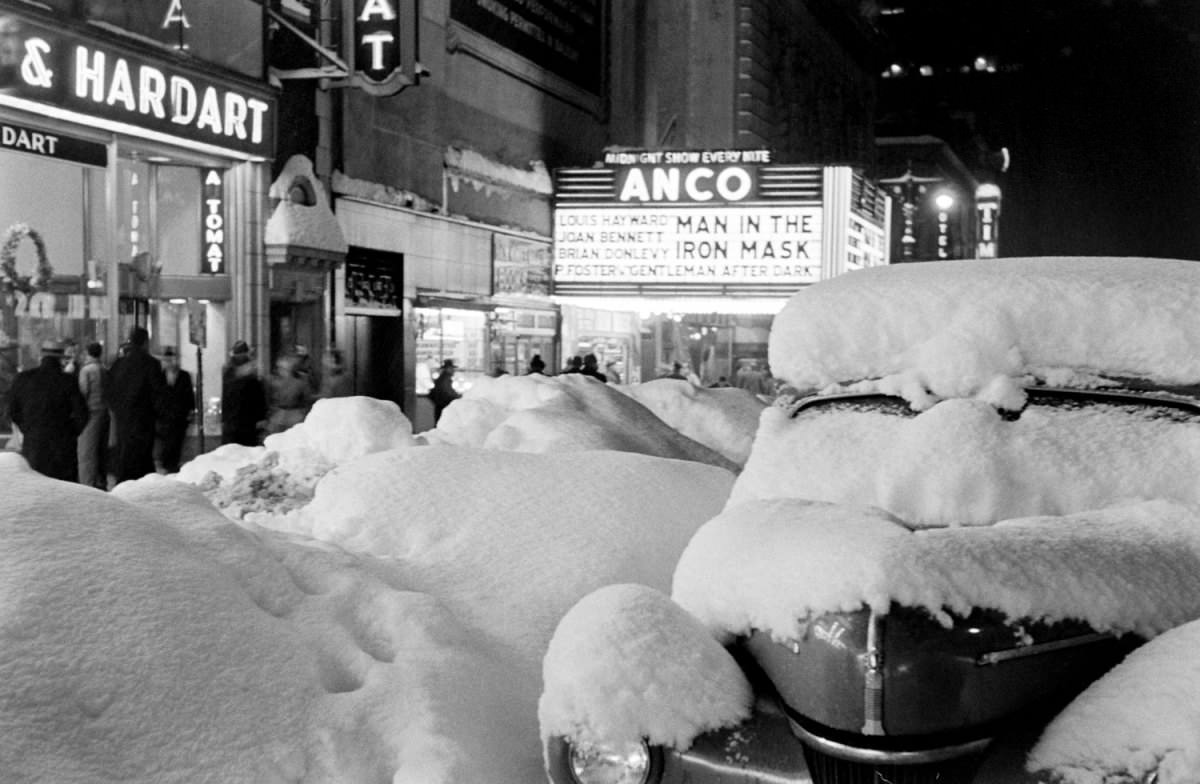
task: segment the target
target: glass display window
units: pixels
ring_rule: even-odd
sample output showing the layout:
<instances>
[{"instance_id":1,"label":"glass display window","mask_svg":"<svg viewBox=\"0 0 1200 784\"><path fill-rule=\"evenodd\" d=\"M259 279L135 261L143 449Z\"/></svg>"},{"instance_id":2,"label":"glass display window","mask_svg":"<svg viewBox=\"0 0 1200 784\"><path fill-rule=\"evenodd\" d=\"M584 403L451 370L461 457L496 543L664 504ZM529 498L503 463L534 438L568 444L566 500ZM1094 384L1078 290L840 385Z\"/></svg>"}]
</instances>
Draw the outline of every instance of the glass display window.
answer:
<instances>
[{"instance_id":1,"label":"glass display window","mask_svg":"<svg viewBox=\"0 0 1200 784\"><path fill-rule=\"evenodd\" d=\"M418 394L427 394L446 360L452 360L457 368L454 378L454 388L461 393L470 388L477 379L488 374L490 370L486 363L490 360L487 313L483 311L442 308L414 308L416 335L416 362L415 385Z\"/></svg>"}]
</instances>

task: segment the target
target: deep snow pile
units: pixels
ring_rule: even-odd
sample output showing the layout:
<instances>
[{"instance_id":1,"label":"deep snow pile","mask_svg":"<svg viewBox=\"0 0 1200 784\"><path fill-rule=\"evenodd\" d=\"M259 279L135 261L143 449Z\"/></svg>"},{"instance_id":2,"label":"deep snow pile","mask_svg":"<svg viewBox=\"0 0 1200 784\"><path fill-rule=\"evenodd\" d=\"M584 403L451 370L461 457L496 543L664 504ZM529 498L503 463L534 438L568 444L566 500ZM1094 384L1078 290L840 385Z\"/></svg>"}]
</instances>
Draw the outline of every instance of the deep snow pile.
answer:
<instances>
[{"instance_id":1,"label":"deep snow pile","mask_svg":"<svg viewBox=\"0 0 1200 784\"><path fill-rule=\"evenodd\" d=\"M1056 780L1072 784L1115 784L1156 780L1160 784L1191 784L1200 778L1200 706L1196 686L1200 681L1200 660L1195 653L1200 642L1200 620L1179 626L1144 645L1079 696L1051 722L1029 755L1029 770L1055 773Z\"/></svg>"},{"instance_id":2,"label":"deep snow pile","mask_svg":"<svg viewBox=\"0 0 1200 784\"><path fill-rule=\"evenodd\" d=\"M550 455L440 446L380 452L340 466L318 483L314 500L304 509L286 516L254 516L264 525L336 544L348 550L386 558L401 566L410 585L452 604L457 614L516 648L526 661L539 662L558 620L582 595L612 582L637 582L667 592L674 565L697 527L720 511L735 478L729 471L698 463L613 451L571 452Z\"/></svg>"},{"instance_id":3,"label":"deep snow pile","mask_svg":"<svg viewBox=\"0 0 1200 784\"><path fill-rule=\"evenodd\" d=\"M666 423L686 436L718 452L738 466L744 466L751 451L759 418L766 404L750 391L736 388L706 388L697 386L685 380L662 378L639 384L615 387L641 403Z\"/></svg>"},{"instance_id":4,"label":"deep snow pile","mask_svg":"<svg viewBox=\"0 0 1200 784\"><path fill-rule=\"evenodd\" d=\"M480 379L445 411L436 428L419 435L430 443L527 452L559 452L607 449L701 462L736 471L740 465L667 424L635 399L614 387L578 373L551 377L532 375Z\"/></svg>"},{"instance_id":5,"label":"deep snow pile","mask_svg":"<svg viewBox=\"0 0 1200 784\"><path fill-rule=\"evenodd\" d=\"M773 373L798 390L820 389L871 379L871 387L902 395L923 407L938 398L981 396L993 402L1012 404L1021 394L1013 380L1029 375L1060 384L1097 373L1154 379L1171 385L1200 382L1200 355L1195 346L1200 330L1200 269L1195 262L1157 259L1074 258L1013 259L967 260L894 265L855 271L797 292L774 319L769 342L769 360Z\"/></svg>"},{"instance_id":6,"label":"deep snow pile","mask_svg":"<svg viewBox=\"0 0 1200 784\"><path fill-rule=\"evenodd\" d=\"M532 718L507 712L516 698L512 669L501 652L466 628L433 597L387 584L366 559L232 524L186 484L154 476L121 486L112 494L43 478L12 453L0 455L0 485L6 489L0 532L0 765L5 781L39 781L57 784L307 781L530 781L538 771L537 755L514 753L537 728ZM480 725L479 715L505 718Z\"/></svg>"}]
</instances>

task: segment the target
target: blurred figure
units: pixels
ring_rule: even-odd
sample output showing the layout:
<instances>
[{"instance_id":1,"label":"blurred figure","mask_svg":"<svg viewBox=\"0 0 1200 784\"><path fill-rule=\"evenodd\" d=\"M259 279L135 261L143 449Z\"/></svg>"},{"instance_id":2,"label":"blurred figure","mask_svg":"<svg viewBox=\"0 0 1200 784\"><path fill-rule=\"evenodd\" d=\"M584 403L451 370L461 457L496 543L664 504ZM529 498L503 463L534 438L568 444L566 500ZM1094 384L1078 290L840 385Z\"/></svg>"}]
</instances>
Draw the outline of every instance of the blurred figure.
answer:
<instances>
[{"instance_id":1,"label":"blurred figure","mask_svg":"<svg viewBox=\"0 0 1200 784\"><path fill-rule=\"evenodd\" d=\"M86 349L86 357L78 376L78 387L85 400L88 413L87 423L77 442L78 481L86 486L106 489L104 459L106 453L109 424L109 415L104 392L108 374L101 361L103 347L97 342L91 342Z\"/></svg>"},{"instance_id":2,"label":"blurred figure","mask_svg":"<svg viewBox=\"0 0 1200 784\"><path fill-rule=\"evenodd\" d=\"M346 372L342 352L335 348L330 348L325 353L323 360L323 368L319 393L320 397L325 398L347 396L352 394L351 379Z\"/></svg>"},{"instance_id":3,"label":"blurred figure","mask_svg":"<svg viewBox=\"0 0 1200 784\"><path fill-rule=\"evenodd\" d=\"M687 378L683 371L683 367L681 363L674 361L671 371L663 377L668 378L682 380L687 380Z\"/></svg>"},{"instance_id":4,"label":"blurred figure","mask_svg":"<svg viewBox=\"0 0 1200 784\"><path fill-rule=\"evenodd\" d=\"M528 375L544 375L545 363L539 354L535 354L530 359L529 364Z\"/></svg>"},{"instance_id":5,"label":"blurred figure","mask_svg":"<svg viewBox=\"0 0 1200 784\"><path fill-rule=\"evenodd\" d=\"M296 355L284 354L277 358L274 372L270 380L270 409L267 421L267 433L279 433L302 421L305 417L311 405L311 398L308 377L299 375L299 359Z\"/></svg>"},{"instance_id":6,"label":"blurred figure","mask_svg":"<svg viewBox=\"0 0 1200 784\"><path fill-rule=\"evenodd\" d=\"M583 360L581 356L575 355L569 359L566 367L563 372L566 373L578 373L582 372L582 366Z\"/></svg>"},{"instance_id":7,"label":"blurred figure","mask_svg":"<svg viewBox=\"0 0 1200 784\"><path fill-rule=\"evenodd\" d=\"M164 473L175 473L179 471L183 446L187 430L196 407L194 386L190 373L179 367L178 357L173 347L165 347L161 361L164 377L163 399L158 427L158 436L155 459L157 470Z\"/></svg>"},{"instance_id":8,"label":"blurred figure","mask_svg":"<svg viewBox=\"0 0 1200 784\"><path fill-rule=\"evenodd\" d=\"M250 446L258 446L260 429L264 427L268 413L267 394L266 388L253 363L249 346L245 341L238 340L234 345L229 360L223 370L223 377L221 401L222 429L222 444L234 443Z\"/></svg>"},{"instance_id":9,"label":"blurred figure","mask_svg":"<svg viewBox=\"0 0 1200 784\"><path fill-rule=\"evenodd\" d=\"M622 383L618 365L620 364L620 360L609 360L605 366L605 375L607 375L609 382L616 384Z\"/></svg>"},{"instance_id":10,"label":"blurred figure","mask_svg":"<svg viewBox=\"0 0 1200 784\"><path fill-rule=\"evenodd\" d=\"M716 381L709 385L710 388L727 388L732 387L728 381L726 376L720 375Z\"/></svg>"},{"instance_id":11,"label":"blurred figure","mask_svg":"<svg viewBox=\"0 0 1200 784\"><path fill-rule=\"evenodd\" d=\"M9 417L22 433L21 453L33 469L49 477L74 482L78 480L77 438L83 431L88 420L86 403L73 377L63 372L63 347L58 341L43 341L39 366L19 373L14 380L9 403Z\"/></svg>"},{"instance_id":12,"label":"blurred figure","mask_svg":"<svg viewBox=\"0 0 1200 784\"><path fill-rule=\"evenodd\" d=\"M598 359L595 354L589 353L583 359L583 367L579 372L583 375L592 377L602 382L607 382L607 376L598 369Z\"/></svg>"},{"instance_id":13,"label":"blurred figure","mask_svg":"<svg viewBox=\"0 0 1200 784\"><path fill-rule=\"evenodd\" d=\"M450 403L461 397L453 385L453 377L457 368L452 359L447 359L443 362L441 370L428 394L434 408L434 423L438 422L443 411Z\"/></svg>"},{"instance_id":14,"label":"blurred figure","mask_svg":"<svg viewBox=\"0 0 1200 784\"><path fill-rule=\"evenodd\" d=\"M154 452L158 422L161 417L164 376L162 366L148 352L149 332L144 328L136 325L130 332L127 353L115 361L110 370L110 381L106 390L116 432L114 476L117 482L139 478L155 471Z\"/></svg>"}]
</instances>

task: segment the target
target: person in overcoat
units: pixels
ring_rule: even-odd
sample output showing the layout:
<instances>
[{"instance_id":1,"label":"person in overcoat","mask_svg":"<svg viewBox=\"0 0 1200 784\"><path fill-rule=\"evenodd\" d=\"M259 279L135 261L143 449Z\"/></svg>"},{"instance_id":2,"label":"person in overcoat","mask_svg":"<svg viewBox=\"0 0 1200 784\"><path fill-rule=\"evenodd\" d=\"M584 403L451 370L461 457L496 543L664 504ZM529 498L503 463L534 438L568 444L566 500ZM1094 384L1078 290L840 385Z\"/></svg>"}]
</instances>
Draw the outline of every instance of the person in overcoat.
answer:
<instances>
[{"instance_id":1,"label":"person in overcoat","mask_svg":"<svg viewBox=\"0 0 1200 784\"><path fill-rule=\"evenodd\" d=\"M163 350L161 362L164 374L164 382L155 459L157 469L169 474L179 472L185 436L196 406L194 385L190 373L179 366L179 359L174 347L167 347Z\"/></svg>"},{"instance_id":2,"label":"person in overcoat","mask_svg":"<svg viewBox=\"0 0 1200 784\"><path fill-rule=\"evenodd\" d=\"M113 363L106 392L116 429L116 440L113 472L117 482L140 478L155 471L154 450L158 423L161 417L165 377L159 361L150 355L148 348L149 334L144 327L133 327L130 332L128 352Z\"/></svg>"},{"instance_id":3,"label":"person in overcoat","mask_svg":"<svg viewBox=\"0 0 1200 784\"><path fill-rule=\"evenodd\" d=\"M78 481L77 438L88 422L87 406L74 377L63 369L64 348L57 341L45 341L41 347L41 358L38 367L22 371L14 379L9 402L9 416L20 430L22 438L21 453L35 471L56 479L73 482Z\"/></svg>"}]
</instances>

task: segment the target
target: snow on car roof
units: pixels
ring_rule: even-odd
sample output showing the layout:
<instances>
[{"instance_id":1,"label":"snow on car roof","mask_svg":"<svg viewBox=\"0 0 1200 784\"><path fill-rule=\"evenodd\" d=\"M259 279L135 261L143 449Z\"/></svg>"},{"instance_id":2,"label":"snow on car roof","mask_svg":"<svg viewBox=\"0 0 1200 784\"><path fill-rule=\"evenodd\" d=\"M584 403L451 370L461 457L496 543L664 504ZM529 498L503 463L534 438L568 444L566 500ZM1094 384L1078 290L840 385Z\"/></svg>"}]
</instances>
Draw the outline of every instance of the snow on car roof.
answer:
<instances>
[{"instance_id":1,"label":"snow on car roof","mask_svg":"<svg viewBox=\"0 0 1200 784\"><path fill-rule=\"evenodd\" d=\"M810 391L872 379L876 387L917 401L927 392L939 398L981 396L1004 400L1013 390L996 380L1031 376L1057 385L1084 383L1089 375L1131 376L1174 386L1200 382L1200 264L1184 260L1098 257L1042 257L898 264L852 272L797 292L775 318L769 341L769 360L773 373L795 388Z\"/></svg>"}]
</instances>

